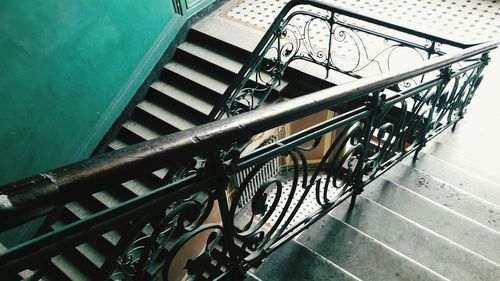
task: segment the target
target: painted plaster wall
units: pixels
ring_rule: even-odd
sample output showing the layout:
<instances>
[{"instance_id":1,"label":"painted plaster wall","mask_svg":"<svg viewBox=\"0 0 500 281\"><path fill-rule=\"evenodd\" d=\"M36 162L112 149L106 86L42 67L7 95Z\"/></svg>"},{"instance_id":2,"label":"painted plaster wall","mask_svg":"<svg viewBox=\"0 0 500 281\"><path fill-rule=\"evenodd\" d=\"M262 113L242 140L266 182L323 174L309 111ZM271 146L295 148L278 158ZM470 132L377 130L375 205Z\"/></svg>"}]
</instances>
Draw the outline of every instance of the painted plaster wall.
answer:
<instances>
[{"instance_id":1,"label":"painted plaster wall","mask_svg":"<svg viewBox=\"0 0 500 281\"><path fill-rule=\"evenodd\" d=\"M152 0L148 1L126 0L4 0L0 2L0 184L6 183L88 157L92 151L141 84L188 17L214 0L198 1L196 5L182 16L175 14L171 0Z\"/></svg>"}]
</instances>

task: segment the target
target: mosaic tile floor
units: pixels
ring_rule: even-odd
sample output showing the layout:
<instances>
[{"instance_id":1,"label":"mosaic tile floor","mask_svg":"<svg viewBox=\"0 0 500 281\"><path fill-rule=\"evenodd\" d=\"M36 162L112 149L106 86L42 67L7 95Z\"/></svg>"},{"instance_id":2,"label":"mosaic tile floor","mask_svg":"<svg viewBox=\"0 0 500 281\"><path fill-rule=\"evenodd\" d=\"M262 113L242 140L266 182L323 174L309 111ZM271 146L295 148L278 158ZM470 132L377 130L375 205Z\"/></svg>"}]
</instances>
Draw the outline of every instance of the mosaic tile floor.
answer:
<instances>
[{"instance_id":1,"label":"mosaic tile floor","mask_svg":"<svg viewBox=\"0 0 500 281\"><path fill-rule=\"evenodd\" d=\"M411 0L396 1L378 0L325 0L342 8L357 11L370 16L414 29L439 35L463 42L476 42L494 39L500 39L500 0L431 0L427 1ZM284 0L240 0L224 15L231 19L259 29L264 30L270 25L277 14L288 1Z\"/></svg>"}]
</instances>

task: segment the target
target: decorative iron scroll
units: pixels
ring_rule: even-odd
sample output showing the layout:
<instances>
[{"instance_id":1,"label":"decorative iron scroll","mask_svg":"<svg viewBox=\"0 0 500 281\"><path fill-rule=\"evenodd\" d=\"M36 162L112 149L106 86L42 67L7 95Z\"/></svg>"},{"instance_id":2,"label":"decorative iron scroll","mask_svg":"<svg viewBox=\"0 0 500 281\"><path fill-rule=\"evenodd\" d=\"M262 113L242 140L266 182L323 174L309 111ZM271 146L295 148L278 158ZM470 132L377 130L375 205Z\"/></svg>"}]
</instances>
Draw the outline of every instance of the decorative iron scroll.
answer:
<instances>
[{"instance_id":1,"label":"decorative iron scroll","mask_svg":"<svg viewBox=\"0 0 500 281\"><path fill-rule=\"evenodd\" d=\"M260 107L264 103L275 88L280 85L287 69L290 64L299 61L305 62L320 66L325 69L325 78L329 78L331 70L356 79L397 69L400 65L417 64L430 58L445 54L442 50L442 43L423 38L414 37L395 32L383 27L361 21L335 11L317 10L307 10L300 5L298 10L293 10L283 18L280 25L274 30L273 35L268 41L253 64L244 66L244 75L238 83L233 83L225 92L226 99L216 118L231 116ZM410 87L425 81L425 75L393 86L398 89ZM387 33L378 32L377 29L381 29Z\"/></svg>"},{"instance_id":2,"label":"decorative iron scroll","mask_svg":"<svg viewBox=\"0 0 500 281\"><path fill-rule=\"evenodd\" d=\"M379 106L381 112L375 116L370 138L371 144L364 168L365 184L403 158L410 152L415 150L419 151L425 144L429 140L448 127L455 124L463 117L477 88L483 79L481 73L484 67L482 63L487 63L487 57L477 58L477 64L453 72L450 67L443 68L439 76L440 78L429 83L423 83L410 89L411 94L404 100L399 95L386 99L386 95L382 95L382 102ZM401 96L406 95L402 91Z\"/></svg>"},{"instance_id":3,"label":"decorative iron scroll","mask_svg":"<svg viewBox=\"0 0 500 281\"><path fill-rule=\"evenodd\" d=\"M168 208L159 209L142 219L132 222L130 229L117 246L114 259L108 259L108 264L103 267L102 275L110 280L150 280L162 275L162 280L177 280L186 274L198 279L204 273L210 262L216 258L212 254L214 247L221 244L222 228L216 224L207 224L206 221L213 209L215 199L212 193L199 192L187 198L172 203ZM200 239L194 247L195 251L190 251L189 241L196 238ZM200 247L199 242L203 240L207 241L204 247ZM184 268L176 268L181 263Z\"/></svg>"},{"instance_id":4,"label":"decorative iron scroll","mask_svg":"<svg viewBox=\"0 0 500 281\"><path fill-rule=\"evenodd\" d=\"M338 128L338 126L330 126L329 131L319 136L313 134L300 144L286 145L287 139L274 147L285 151L275 157L287 158L289 162L287 165L292 175L269 178L261 185L247 206L239 208L237 204L250 183L262 166L273 159L257 163L238 188L233 200L230 213L233 218L235 236L237 240L241 241L240 252L245 262L251 264L262 259L261 255L276 247L310 224L313 218L324 213L337 203L339 199L352 192L355 182L355 176L361 168L363 147L362 141L363 129L363 117L361 114L357 119L344 126L337 138L328 148L319 164L313 167L309 164L305 153L322 147L318 146L325 135ZM302 203L306 200L313 201L317 206L317 212L298 218L299 209L303 208Z\"/></svg>"}]
</instances>

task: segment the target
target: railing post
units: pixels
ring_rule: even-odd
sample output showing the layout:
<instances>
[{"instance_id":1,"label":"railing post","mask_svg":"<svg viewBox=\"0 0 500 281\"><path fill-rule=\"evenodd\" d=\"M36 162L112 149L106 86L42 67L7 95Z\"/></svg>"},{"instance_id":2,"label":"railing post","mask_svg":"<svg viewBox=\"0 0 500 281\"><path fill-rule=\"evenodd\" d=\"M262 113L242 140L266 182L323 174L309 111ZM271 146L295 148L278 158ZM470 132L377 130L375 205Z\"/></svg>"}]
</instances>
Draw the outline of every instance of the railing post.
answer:
<instances>
[{"instance_id":1,"label":"railing post","mask_svg":"<svg viewBox=\"0 0 500 281\"><path fill-rule=\"evenodd\" d=\"M226 191L230 181L229 175L221 158L221 156L216 153L211 153L208 158L207 162L209 166L207 171L213 174L213 179L212 184L215 190L215 198L217 199L222 223L223 235L223 246L227 249L229 256L229 274L221 280L228 278L228 280L244 280L244 272L241 267L239 253L235 241L233 225L234 224L232 216L231 217L229 202L227 198Z\"/></svg>"},{"instance_id":2,"label":"railing post","mask_svg":"<svg viewBox=\"0 0 500 281\"><path fill-rule=\"evenodd\" d=\"M385 95L380 96L380 90L372 93L370 100L365 103L365 104L370 112L366 120L366 122L363 128L362 138L363 146L363 150L360 157L361 164L358 165L358 170L355 177L355 181L353 185L353 193L350 204L349 209L351 209L354 207L357 195L362 194L364 186L363 179L366 167L364 165L367 158L368 154L374 121L376 119L376 115L381 113L381 104L385 96Z\"/></svg>"},{"instance_id":3,"label":"railing post","mask_svg":"<svg viewBox=\"0 0 500 281\"><path fill-rule=\"evenodd\" d=\"M453 72L451 66L446 66L440 70L439 78L442 79L442 83L438 86L436 91L434 100L431 101L432 105L427 119L426 120L422 131L418 137L418 146L414 153L413 158L414 163L418 158L419 153L426 145L427 141L426 137L428 133L432 128L431 127L435 109L439 100L439 98L451 79Z\"/></svg>"},{"instance_id":4,"label":"railing post","mask_svg":"<svg viewBox=\"0 0 500 281\"><path fill-rule=\"evenodd\" d=\"M470 100L474 96L475 92L477 89L482 80L482 76L481 74L484 69L489 63L491 59L489 55L489 52L484 52L481 56L480 60L482 64L478 67L475 79L474 80L471 84L472 89L470 89L470 93L467 94L472 96L469 97ZM459 116L458 120L454 123L452 127L453 132L456 128L457 123L464 117L464 110L467 105L468 102L471 102L466 100L462 106L458 114Z\"/></svg>"}]
</instances>

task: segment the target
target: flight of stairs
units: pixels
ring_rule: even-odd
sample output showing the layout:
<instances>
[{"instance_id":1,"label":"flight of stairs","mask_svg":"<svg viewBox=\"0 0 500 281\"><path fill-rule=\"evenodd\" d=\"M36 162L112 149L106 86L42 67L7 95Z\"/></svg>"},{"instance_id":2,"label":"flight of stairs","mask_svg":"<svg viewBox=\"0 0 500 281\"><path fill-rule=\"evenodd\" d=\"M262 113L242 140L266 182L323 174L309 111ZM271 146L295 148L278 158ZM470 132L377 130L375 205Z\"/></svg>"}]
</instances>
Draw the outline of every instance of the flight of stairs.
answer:
<instances>
[{"instance_id":1,"label":"flight of stairs","mask_svg":"<svg viewBox=\"0 0 500 281\"><path fill-rule=\"evenodd\" d=\"M208 116L214 106L221 98L224 92L249 55L250 51L233 45L217 37L217 30L208 30L194 26L188 35L187 41L179 45L172 61L164 66L160 79L152 84L144 100L137 104L131 117L123 123L116 137L108 144L106 151L117 150L141 142L200 125L209 121ZM106 260L106 255L112 252L126 229L125 224L121 229L117 229L87 243L81 245L51 259L50 263L41 266L39 272L43 276L41 280L71 280L76 281L95 280L99 269ZM89 197L67 204L57 213L52 214L55 220L48 219L48 223L42 232L60 228L73 222L89 216L97 212L117 205L125 201L164 185L168 169L164 168L97 193ZM284 80L271 94L268 102L272 103L279 99L279 92L285 88L287 84ZM249 80L251 86L256 81Z\"/></svg>"},{"instance_id":2,"label":"flight of stairs","mask_svg":"<svg viewBox=\"0 0 500 281\"><path fill-rule=\"evenodd\" d=\"M353 211L349 213L345 204L340 206L271 256L253 273L248 276L249 280L415 280L500 280L500 179L488 173L470 174L471 166L456 149L444 142L439 142L421 153L418 162L405 161L365 188ZM114 150L189 128L209 121L207 116L260 38L234 31L227 23L208 19L193 27L186 42L180 45L173 60L165 66L159 80L153 83L144 100L138 103L131 117L123 124L117 136L108 145L107 150ZM50 263L42 266L43 280L95 280L99 268L104 264L106 255L112 252L126 229L125 225L120 229L114 230L51 259ZM161 169L65 206L47 230L56 229L159 187L169 170ZM280 91L286 86L287 82L280 84Z\"/></svg>"},{"instance_id":3,"label":"flight of stairs","mask_svg":"<svg viewBox=\"0 0 500 281\"><path fill-rule=\"evenodd\" d=\"M369 184L358 198L352 211L348 210L348 201L342 204L293 240L271 255L248 279L272 281L283 280L371 280L500 280L500 179L480 162L473 162L448 140L461 137L447 132L423 151L414 164L409 157L394 167L381 177Z\"/></svg>"}]
</instances>

